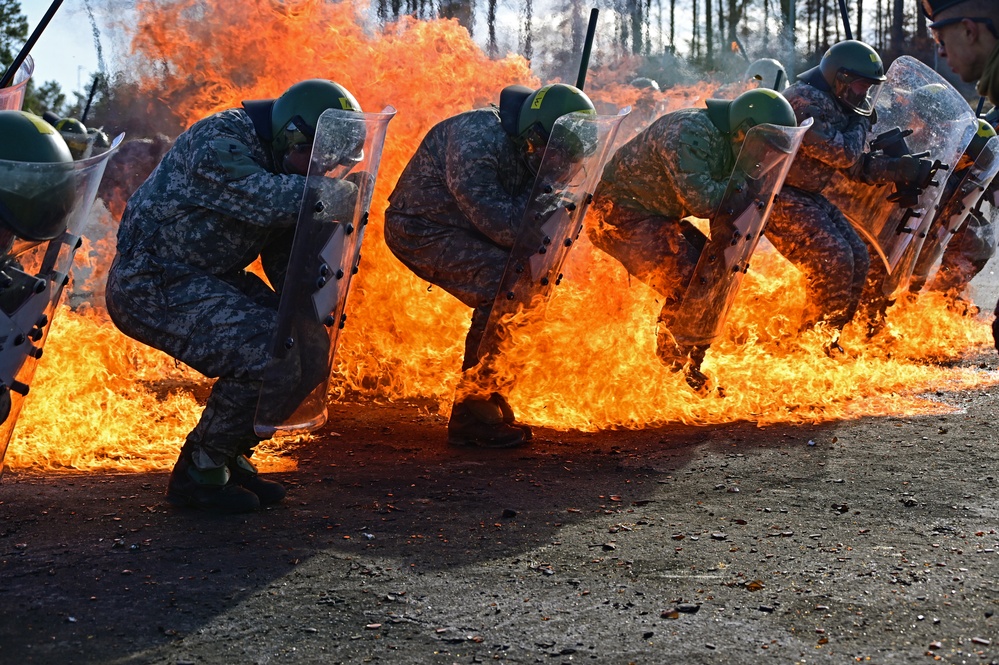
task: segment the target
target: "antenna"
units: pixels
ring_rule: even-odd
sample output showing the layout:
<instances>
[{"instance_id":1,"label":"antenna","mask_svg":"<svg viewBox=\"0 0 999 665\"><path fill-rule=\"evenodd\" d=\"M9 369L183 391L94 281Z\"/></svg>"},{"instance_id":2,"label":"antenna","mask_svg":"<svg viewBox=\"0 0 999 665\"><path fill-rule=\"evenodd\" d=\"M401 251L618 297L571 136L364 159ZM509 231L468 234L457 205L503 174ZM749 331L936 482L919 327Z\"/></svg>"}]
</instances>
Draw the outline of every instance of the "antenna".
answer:
<instances>
[{"instance_id":1,"label":"antenna","mask_svg":"<svg viewBox=\"0 0 999 665\"><path fill-rule=\"evenodd\" d=\"M39 23L0 80L0 88L5 88L10 86L16 73L28 55L31 49L46 27L55 13L61 5L63 0L54 0Z\"/></svg>"},{"instance_id":2,"label":"antenna","mask_svg":"<svg viewBox=\"0 0 999 665\"><path fill-rule=\"evenodd\" d=\"M582 90L585 83L586 75L592 47L597 19L599 10L594 7L591 12L583 49L578 75L576 83L576 87Z\"/></svg>"}]
</instances>

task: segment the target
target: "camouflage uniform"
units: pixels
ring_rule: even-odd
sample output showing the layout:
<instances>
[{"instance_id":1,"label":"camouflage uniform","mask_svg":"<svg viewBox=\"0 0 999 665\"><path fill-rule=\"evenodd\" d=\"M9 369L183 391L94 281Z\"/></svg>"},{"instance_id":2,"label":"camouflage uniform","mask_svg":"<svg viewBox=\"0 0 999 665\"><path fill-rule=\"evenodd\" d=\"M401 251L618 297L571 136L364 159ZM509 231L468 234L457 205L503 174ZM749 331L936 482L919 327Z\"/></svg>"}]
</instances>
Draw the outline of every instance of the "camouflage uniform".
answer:
<instances>
[{"instance_id":1,"label":"camouflage uniform","mask_svg":"<svg viewBox=\"0 0 999 665\"><path fill-rule=\"evenodd\" d=\"M845 110L830 93L804 82L798 82L782 91L794 110L799 123L810 117L826 129L825 134L808 131L769 218L765 234L776 249L805 275L807 301L802 323L806 327L822 320L836 328L841 328L852 319L858 307L870 264L869 252L864 242L842 213L820 193L836 170L848 170L862 163L871 119Z\"/></svg>"},{"instance_id":2,"label":"camouflage uniform","mask_svg":"<svg viewBox=\"0 0 999 665\"><path fill-rule=\"evenodd\" d=\"M299 175L276 175L272 157L255 132L249 116L241 109L230 109L199 121L181 135L156 169L128 201L119 229L117 254L110 270L106 292L109 315L123 332L174 357L207 376L217 378L199 422L187 438L187 447L198 447L228 457L247 452L259 441L253 430L255 408L277 314L278 295L263 280L244 270L259 256L270 282L280 289L306 181ZM337 183L348 198L353 185Z\"/></svg>"},{"instance_id":3,"label":"camouflage uniform","mask_svg":"<svg viewBox=\"0 0 999 665\"><path fill-rule=\"evenodd\" d=\"M649 285L665 298L660 320L667 326L674 317L706 241L706 236L683 217L709 218L714 215L723 198L734 164L729 138L712 123L705 109L684 109L663 116L619 149L605 167L594 197L593 208L597 222L588 228L589 237L595 246L619 260L630 273Z\"/></svg>"},{"instance_id":4,"label":"camouflage uniform","mask_svg":"<svg viewBox=\"0 0 999 665\"><path fill-rule=\"evenodd\" d=\"M441 122L431 129L402 173L390 198L385 217L385 240L393 254L420 278L440 287L473 309L472 323L465 342L463 371L478 364L476 352L530 196L534 180L517 147L504 131L496 108L486 108L463 113Z\"/></svg>"}]
</instances>

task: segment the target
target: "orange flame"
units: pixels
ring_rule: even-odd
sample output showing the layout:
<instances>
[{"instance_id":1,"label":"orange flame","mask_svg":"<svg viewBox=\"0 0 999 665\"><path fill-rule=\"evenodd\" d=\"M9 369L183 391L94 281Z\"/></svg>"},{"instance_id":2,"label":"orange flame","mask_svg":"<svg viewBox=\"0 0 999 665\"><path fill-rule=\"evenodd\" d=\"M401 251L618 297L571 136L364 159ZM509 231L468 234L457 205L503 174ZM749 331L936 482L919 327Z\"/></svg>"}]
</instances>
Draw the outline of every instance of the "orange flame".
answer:
<instances>
[{"instance_id":1,"label":"orange flame","mask_svg":"<svg viewBox=\"0 0 999 665\"><path fill-rule=\"evenodd\" d=\"M512 84L539 85L522 58L488 59L456 21L404 19L383 28L370 27L357 3L300 2L204 3L199 0L140 1L132 56L149 94L164 99L189 122L247 99L273 97L301 78L331 77L352 91L366 110L379 110L390 103L400 111L389 129L361 264L348 304L349 320L337 355L332 399L352 393L383 400L430 398L446 413L456 386L470 312L451 296L417 279L388 252L382 234L383 211L399 174L429 128L448 116L495 101L502 87ZM522 363L511 399L522 420L559 429L637 428L665 423L806 422L884 414L937 413L950 408L924 396L930 392L996 384L995 375L977 369L939 366L932 362L979 351L991 341L986 323L950 312L941 297L925 296L891 310L892 341L865 342L862 332L848 327L842 342L854 354L846 360L832 361L822 353L820 334L795 337L803 296L803 278L763 242L729 319L726 337L711 348L704 367L725 389L726 397L697 398L655 359L656 295L582 238L571 255L544 320L519 330L512 342ZM209 382L163 355L118 334L99 306L100 277L109 243L99 241L79 253L83 267L95 270L77 286L95 292L94 307L61 308L6 460L13 469L169 469L185 434L196 422ZM716 88L707 84L657 93L663 111L700 104ZM588 93L611 108L637 102L641 91L609 83ZM280 453L280 440L269 450Z\"/></svg>"}]
</instances>

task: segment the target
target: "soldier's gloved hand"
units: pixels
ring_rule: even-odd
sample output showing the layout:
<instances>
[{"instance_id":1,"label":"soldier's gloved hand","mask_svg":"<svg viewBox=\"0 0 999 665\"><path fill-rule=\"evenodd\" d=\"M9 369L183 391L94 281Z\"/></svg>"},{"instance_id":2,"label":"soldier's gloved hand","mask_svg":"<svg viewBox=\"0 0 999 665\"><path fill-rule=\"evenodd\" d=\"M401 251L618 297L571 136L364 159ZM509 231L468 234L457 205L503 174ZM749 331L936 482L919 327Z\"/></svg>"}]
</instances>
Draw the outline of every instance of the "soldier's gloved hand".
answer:
<instances>
[{"instance_id":1,"label":"soldier's gloved hand","mask_svg":"<svg viewBox=\"0 0 999 665\"><path fill-rule=\"evenodd\" d=\"M354 184L361 190L370 191L374 184L374 178L371 173L364 171L357 171L349 174L342 179L345 181Z\"/></svg>"},{"instance_id":2,"label":"soldier's gloved hand","mask_svg":"<svg viewBox=\"0 0 999 665\"><path fill-rule=\"evenodd\" d=\"M340 221L352 217L355 201L358 191L358 186L349 180L312 176L310 180L310 186L315 200L309 203L312 207L312 211L316 219L323 221Z\"/></svg>"},{"instance_id":3,"label":"soldier's gloved hand","mask_svg":"<svg viewBox=\"0 0 999 665\"><path fill-rule=\"evenodd\" d=\"M893 179L896 184L906 187L916 187L923 190L929 185L934 169L934 161L909 155L905 155L898 158L894 168L894 175Z\"/></svg>"}]
</instances>

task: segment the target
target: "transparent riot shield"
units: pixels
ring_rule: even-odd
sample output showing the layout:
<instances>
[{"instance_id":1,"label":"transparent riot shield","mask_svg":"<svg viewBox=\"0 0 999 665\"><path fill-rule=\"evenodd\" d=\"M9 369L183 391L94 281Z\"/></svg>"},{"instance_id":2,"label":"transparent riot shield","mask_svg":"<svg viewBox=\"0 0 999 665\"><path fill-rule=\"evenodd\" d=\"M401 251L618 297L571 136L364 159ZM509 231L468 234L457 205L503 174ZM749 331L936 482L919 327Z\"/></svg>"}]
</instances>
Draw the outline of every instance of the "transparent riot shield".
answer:
<instances>
[{"instance_id":1,"label":"transparent riot shield","mask_svg":"<svg viewBox=\"0 0 999 665\"><path fill-rule=\"evenodd\" d=\"M928 229L928 234L918 254L905 257L916 261L909 275L905 269L897 269L886 282L883 295L891 296L906 286L910 276L916 275L925 280L933 266L940 260L948 244L964 225L973 209L978 203L987 188L999 171L999 137L993 136L986 144L972 165L968 167L956 187L945 187L945 195L933 220Z\"/></svg>"},{"instance_id":2,"label":"transparent riot shield","mask_svg":"<svg viewBox=\"0 0 999 665\"><path fill-rule=\"evenodd\" d=\"M29 54L24 60L15 75L12 84L5 88L0 88L0 110L21 110L24 96L27 84L33 72L34 63L32 58Z\"/></svg>"},{"instance_id":3,"label":"transparent riot shield","mask_svg":"<svg viewBox=\"0 0 999 665\"><path fill-rule=\"evenodd\" d=\"M555 123L537 174L529 202L497 292L477 354L482 358L494 351L512 323L510 316L522 310L530 310L546 303L551 292L561 279L561 269L583 226L584 217L601 176L604 164L609 159L616 132L630 109L626 107L616 116L573 113L562 116Z\"/></svg>"},{"instance_id":4,"label":"transparent riot shield","mask_svg":"<svg viewBox=\"0 0 999 665\"><path fill-rule=\"evenodd\" d=\"M89 217L106 164L123 140L123 134L115 138L110 149L98 156L70 163L44 164L0 160L0 313L0 466L3 460L44 345L64 287L68 282L74 254L81 243L81 233Z\"/></svg>"},{"instance_id":5,"label":"transparent riot shield","mask_svg":"<svg viewBox=\"0 0 999 665\"><path fill-rule=\"evenodd\" d=\"M910 154L929 153L927 158L939 162L941 167L933 182L918 195L918 200L911 205L887 201L893 190L893 185L870 185L854 179L842 171L837 171L822 193L841 210L853 226L868 239L885 263L888 273L895 271L908 247L914 243L916 252L922 243L936 205L942 195L947 172L941 169L955 165L974 134L974 115L968 103L938 73L911 57L902 55L893 62L887 73L887 79L876 103L877 120L869 135L869 142L875 150L893 130L902 130L902 136Z\"/></svg>"},{"instance_id":6,"label":"transparent riot shield","mask_svg":"<svg viewBox=\"0 0 999 665\"><path fill-rule=\"evenodd\" d=\"M710 238L704 247L670 329L677 342L685 346L709 346L719 337L744 275L748 271L749 261L763 232L775 198L783 183L805 134L813 122L808 119L799 127L786 127L766 124L753 127L747 134L721 203L716 213L710 220Z\"/></svg>"},{"instance_id":7,"label":"transparent riot shield","mask_svg":"<svg viewBox=\"0 0 999 665\"><path fill-rule=\"evenodd\" d=\"M312 431L326 422L326 395L338 338L347 318L344 311L352 277L358 270L361 246L388 124L396 112L391 106L378 113L358 113L332 109L325 111L318 121L307 181L280 300L277 325L272 342L271 357L260 392L254 426L257 435L266 438L279 434ZM352 183L357 190L344 199L342 181Z\"/></svg>"}]
</instances>

